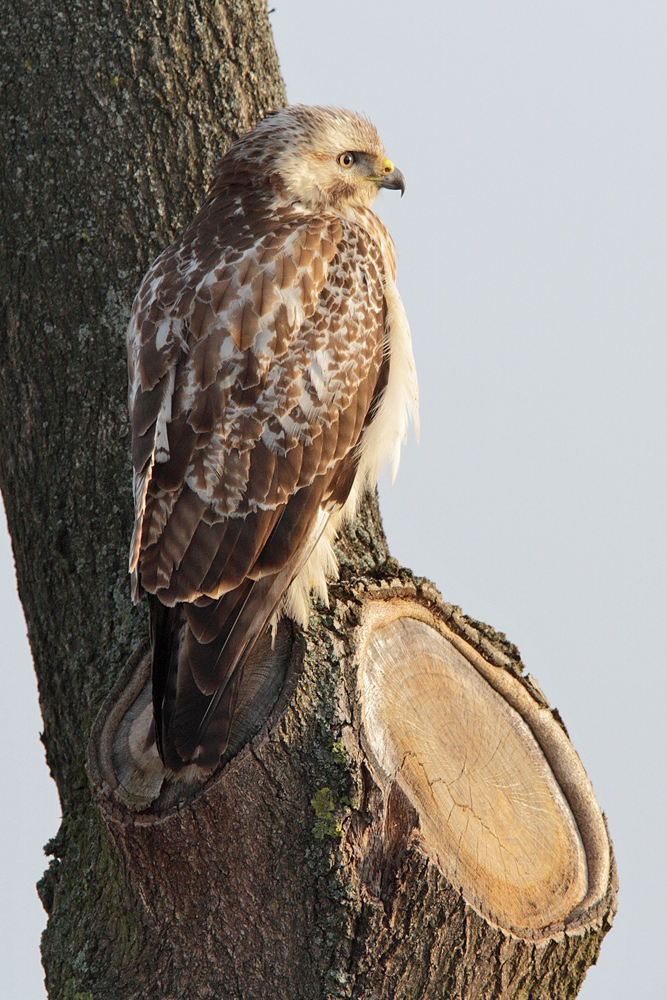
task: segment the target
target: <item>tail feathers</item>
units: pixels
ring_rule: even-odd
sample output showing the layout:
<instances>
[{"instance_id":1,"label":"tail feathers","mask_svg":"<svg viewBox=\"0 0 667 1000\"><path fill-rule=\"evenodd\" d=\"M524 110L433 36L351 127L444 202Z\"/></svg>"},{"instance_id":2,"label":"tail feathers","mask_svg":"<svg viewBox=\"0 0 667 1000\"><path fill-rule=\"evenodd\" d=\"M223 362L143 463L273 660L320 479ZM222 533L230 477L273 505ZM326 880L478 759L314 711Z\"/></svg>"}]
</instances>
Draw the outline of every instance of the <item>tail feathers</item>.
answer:
<instances>
[{"instance_id":1,"label":"tail feathers","mask_svg":"<svg viewBox=\"0 0 667 1000\"><path fill-rule=\"evenodd\" d=\"M265 629L235 675L216 709L209 714L204 736L194 737L212 701L212 696L203 695L190 672L182 663L178 678L178 690L172 708L165 713L170 720L164 740L163 762L175 772L191 763L208 772L214 771L221 759L232 758L264 724L283 687L293 642L293 627L290 619L282 618L278 625L275 640L269 629Z\"/></svg>"},{"instance_id":2,"label":"tail feathers","mask_svg":"<svg viewBox=\"0 0 667 1000\"><path fill-rule=\"evenodd\" d=\"M209 642L199 642L188 620L192 606L178 604L175 609L165 608L154 616L153 681L154 710L158 750L166 766L176 771L190 763L212 770L228 748L240 706L261 697L267 685L266 668L263 662L250 662L250 655L261 638L286 586L284 581L270 577L259 581L248 581L209 606L211 617L218 623L219 633ZM253 714L269 715L276 694L269 683L271 702L265 705L253 704ZM264 660L271 659L271 644L269 635L264 646ZM202 623L205 609L198 608L198 624ZM180 628L174 629L175 612L178 616Z\"/></svg>"},{"instance_id":3,"label":"tail feathers","mask_svg":"<svg viewBox=\"0 0 667 1000\"><path fill-rule=\"evenodd\" d=\"M240 586L211 602L164 607L156 597L150 598L153 651L153 698L158 750L166 766L177 770L191 763L212 770L228 750L233 734L244 736L251 716L254 724L268 715L281 687L288 650L273 650L267 627L285 592L308 558L328 520L328 514L322 513L306 544L278 571L257 579L246 579Z\"/></svg>"},{"instance_id":4,"label":"tail feathers","mask_svg":"<svg viewBox=\"0 0 667 1000\"><path fill-rule=\"evenodd\" d=\"M240 628L242 612L253 588L253 581L246 580L242 585L205 607L190 605L184 607L187 624L182 653L183 661L187 663L198 687L205 695L213 695L226 681L231 649L227 649L233 631ZM254 605L260 595L256 592Z\"/></svg>"},{"instance_id":5,"label":"tail feathers","mask_svg":"<svg viewBox=\"0 0 667 1000\"><path fill-rule=\"evenodd\" d=\"M162 760L169 766L173 766L167 759L167 745L165 739L166 721L175 698L179 655L184 624L181 606L169 607L165 606L153 595L149 595L149 615L152 652L152 694L156 744Z\"/></svg>"},{"instance_id":6,"label":"tail feathers","mask_svg":"<svg viewBox=\"0 0 667 1000\"><path fill-rule=\"evenodd\" d=\"M279 573L256 581L245 581L240 587L204 608L185 605L167 608L151 597L152 616L153 652L153 696L157 746L163 761L170 769L178 770L191 762L212 770L227 750L235 725L241 728L267 716L282 685L283 676L269 677L271 671L280 673L281 650L273 650L268 624L294 574L292 565ZM207 610L218 631L209 642L200 642L189 620L194 609L198 626L204 628Z\"/></svg>"},{"instance_id":7,"label":"tail feathers","mask_svg":"<svg viewBox=\"0 0 667 1000\"><path fill-rule=\"evenodd\" d=\"M237 606L238 612L232 625L227 630L227 636L218 655L214 669L218 672L219 685L201 722L197 734L198 740L204 741L214 717L228 716L231 721L244 674L246 661L276 610L284 593L295 575L293 563L288 563L279 573L251 583L246 595L242 593Z\"/></svg>"}]
</instances>

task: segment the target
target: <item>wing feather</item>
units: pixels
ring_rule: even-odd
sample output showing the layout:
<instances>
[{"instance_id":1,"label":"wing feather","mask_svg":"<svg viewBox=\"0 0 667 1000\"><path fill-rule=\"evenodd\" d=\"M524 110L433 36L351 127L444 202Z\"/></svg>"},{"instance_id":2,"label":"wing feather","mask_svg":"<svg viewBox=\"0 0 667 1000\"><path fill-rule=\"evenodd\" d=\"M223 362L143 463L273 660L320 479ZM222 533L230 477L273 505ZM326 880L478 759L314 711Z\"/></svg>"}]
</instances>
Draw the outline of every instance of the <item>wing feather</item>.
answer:
<instances>
[{"instance_id":1,"label":"wing feather","mask_svg":"<svg viewBox=\"0 0 667 1000\"><path fill-rule=\"evenodd\" d=\"M165 491L188 488L222 517L251 512L264 504L278 506L336 464L356 442L363 423L363 405L372 393L377 377L383 337L378 253L373 260L372 243L350 224L345 231L338 217L324 217L293 227L281 253L276 253L270 234L261 235L233 267L226 259L217 287L193 267L189 279L199 281L200 290L173 300L188 305L188 315L170 315L169 336L160 355L164 363L178 351L174 408L169 426L169 460L154 467L153 478ZM151 432L155 436L159 407L164 400L158 384L151 390L136 391L133 418L142 435L137 451L137 475L145 468ZM155 354L155 337L150 337L136 349L137 367L141 368L145 350ZM187 564L174 561L173 554L162 562L161 581L171 562L188 576ZM310 371L314 343L320 356L316 378ZM160 280L150 272L145 283L159 285L154 294L160 297ZM337 333L330 332L333 312L341 319ZM217 590L226 583L223 577L212 582ZM182 333L192 319L195 332ZM211 587L210 570L217 560L210 560L207 584ZM173 280L173 267L162 269ZM139 330L143 323L138 313L135 326ZM350 272L358 278L350 289Z\"/></svg>"},{"instance_id":2,"label":"wing feather","mask_svg":"<svg viewBox=\"0 0 667 1000\"><path fill-rule=\"evenodd\" d=\"M154 659L161 751L170 761L206 758L213 735L229 729L245 659L320 536L332 511L344 504L355 480L359 441L381 381L385 357L385 326L381 251L365 229L335 215L308 216L298 209L278 209L256 197L239 213L237 204L247 195L229 193L210 200L180 240L156 261L138 293L128 339L137 508L132 559L135 598L146 590L168 606L183 601L186 615L177 656L173 639L155 639L164 661ZM173 618L155 612L155 627L176 635ZM175 682L155 672L177 670Z\"/></svg>"}]
</instances>

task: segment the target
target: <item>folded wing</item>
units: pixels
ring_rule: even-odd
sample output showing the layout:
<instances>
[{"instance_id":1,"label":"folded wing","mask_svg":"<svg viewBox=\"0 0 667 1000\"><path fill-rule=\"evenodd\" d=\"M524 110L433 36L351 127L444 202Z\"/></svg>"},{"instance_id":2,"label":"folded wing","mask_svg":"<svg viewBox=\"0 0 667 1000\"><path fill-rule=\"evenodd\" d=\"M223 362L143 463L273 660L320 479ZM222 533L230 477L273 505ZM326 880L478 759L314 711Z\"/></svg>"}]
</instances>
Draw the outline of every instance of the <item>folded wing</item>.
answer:
<instances>
[{"instance_id":1,"label":"folded wing","mask_svg":"<svg viewBox=\"0 0 667 1000\"><path fill-rule=\"evenodd\" d=\"M224 751L243 687L252 685L250 652L350 493L357 473L360 437L374 414L388 375L381 252L364 230L332 214L315 217L286 210L262 212L243 205L244 191L231 188L224 198L207 203L182 238L157 260L139 290L128 334L136 517L130 562L135 600L149 592L153 646L153 692L157 742L165 762L174 769L192 761L213 768ZM234 230L234 218L243 218L245 227Z\"/></svg>"}]
</instances>

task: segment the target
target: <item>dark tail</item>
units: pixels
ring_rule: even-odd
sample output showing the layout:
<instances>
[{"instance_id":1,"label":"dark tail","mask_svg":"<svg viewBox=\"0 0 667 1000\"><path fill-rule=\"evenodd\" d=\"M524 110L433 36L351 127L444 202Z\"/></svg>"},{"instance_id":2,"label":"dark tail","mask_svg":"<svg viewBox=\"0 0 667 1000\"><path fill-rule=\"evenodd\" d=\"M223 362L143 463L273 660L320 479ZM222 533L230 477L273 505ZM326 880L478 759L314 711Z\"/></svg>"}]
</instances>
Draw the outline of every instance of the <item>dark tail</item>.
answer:
<instances>
[{"instance_id":1,"label":"dark tail","mask_svg":"<svg viewBox=\"0 0 667 1000\"><path fill-rule=\"evenodd\" d=\"M182 604L171 608L163 606L157 597L150 596L151 633L153 650L152 671L154 715L157 747L166 767L177 770L192 762L208 770L214 769L224 755L231 756L256 732L271 711L283 683L292 643L292 623L282 622L274 644L267 625L293 575L293 567L289 566L280 572L256 581L247 580L239 587L218 599L202 605Z\"/></svg>"},{"instance_id":2,"label":"dark tail","mask_svg":"<svg viewBox=\"0 0 667 1000\"><path fill-rule=\"evenodd\" d=\"M167 766L174 766L167 758L172 756L166 752L165 735L165 719L169 713L168 706L174 703L179 655L184 628L184 618L181 605L170 607L165 606L153 595L148 595L150 632L152 655L152 665L151 674L154 723L156 743L161 758ZM168 709L165 716L165 705Z\"/></svg>"},{"instance_id":3,"label":"dark tail","mask_svg":"<svg viewBox=\"0 0 667 1000\"><path fill-rule=\"evenodd\" d=\"M196 602L164 607L156 596L150 596L151 633L153 650L152 675L156 741L161 758L167 767L177 770L191 763L212 771L223 755L232 756L249 737L250 719L256 730L268 715L282 685L291 646L292 626L283 626L283 635L288 631L290 640L287 652L278 642L274 650L267 627L287 588L302 569L324 530L328 516L321 511L314 524L297 517L309 497L304 489L300 505L290 504L288 517L284 510L263 553L263 575L256 579L248 578L218 599L201 598ZM312 494L319 504L321 492Z\"/></svg>"}]
</instances>

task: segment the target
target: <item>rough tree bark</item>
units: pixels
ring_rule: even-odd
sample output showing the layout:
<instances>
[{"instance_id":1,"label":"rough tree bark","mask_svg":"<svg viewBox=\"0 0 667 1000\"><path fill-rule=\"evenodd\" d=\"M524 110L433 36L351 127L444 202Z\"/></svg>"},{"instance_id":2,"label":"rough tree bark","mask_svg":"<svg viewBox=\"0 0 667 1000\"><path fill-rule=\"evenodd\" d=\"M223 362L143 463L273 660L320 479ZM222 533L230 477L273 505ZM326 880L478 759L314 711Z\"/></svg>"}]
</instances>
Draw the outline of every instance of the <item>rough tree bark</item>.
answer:
<instances>
[{"instance_id":1,"label":"rough tree bark","mask_svg":"<svg viewBox=\"0 0 667 1000\"><path fill-rule=\"evenodd\" d=\"M263 0L74 1L59 11L49 0L8 0L2 30L0 356L2 367L0 477L39 687L47 758L62 799L63 825L49 847L54 859L39 888L50 919L42 947L50 998L284 998L573 997L609 926L615 905L615 870L604 823L569 741L503 636L467 619L389 557L374 497L341 543L342 575L329 609L316 608L308 634L282 634L286 683L270 717L225 770L203 787L171 785L158 774L131 778L132 734L146 697L145 612L131 606L126 566L132 512L125 383L124 332L135 288L148 264L194 212L216 159L232 139L285 97ZM497 877L511 854L514 875Z\"/></svg>"}]
</instances>

